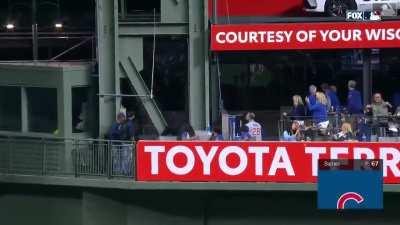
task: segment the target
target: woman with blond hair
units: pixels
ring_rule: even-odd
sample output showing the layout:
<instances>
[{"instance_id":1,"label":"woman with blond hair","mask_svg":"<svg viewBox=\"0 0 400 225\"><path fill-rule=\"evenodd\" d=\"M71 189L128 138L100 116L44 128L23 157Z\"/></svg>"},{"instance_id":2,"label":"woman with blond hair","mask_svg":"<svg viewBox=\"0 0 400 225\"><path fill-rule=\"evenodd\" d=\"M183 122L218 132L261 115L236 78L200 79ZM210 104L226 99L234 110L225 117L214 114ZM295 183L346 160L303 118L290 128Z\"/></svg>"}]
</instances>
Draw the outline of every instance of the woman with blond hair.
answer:
<instances>
[{"instance_id":1,"label":"woman with blond hair","mask_svg":"<svg viewBox=\"0 0 400 225\"><path fill-rule=\"evenodd\" d=\"M317 126L319 128L325 129L328 127L329 123L327 112L328 112L328 101L324 93L320 92L316 92L316 103L313 105L310 104L310 100L306 97L306 101L311 112L312 117L313 121Z\"/></svg>"},{"instance_id":2,"label":"woman with blond hair","mask_svg":"<svg viewBox=\"0 0 400 225\"><path fill-rule=\"evenodd\" d=\"M293 121L298 121L302 126L304 123L304 122L306 114L306 109L303 102L302 98L298 95L295 95L292 97L293 105L290 113L284 113L283 116L287 116Z\"/></svg>"},{"instance_id":3,"label":"woman with blond hair","mask_svg":"<svg viewBox=\"0 0 400 225\"><path fill-rule=\"evenodd\" d=\"M342 124L341 131L337 134L334 135L334 140L337 141L347 141L354 140L353 132L352 131L352 127L350 123L346 122Z\"/></svg>"},{"instance_id":4,"label":"woman with blond hair","mask_svg":"<svg viewBox=\"0 0 400 225\"><path fill-rule=\"evenodd\" d=\"M300 95L293 95L292 99L293 103L292 109L291 109L290 113L283 112L283 116L288 116L291 121L296 121L300 123L300 125L304 125L304 121L306 114L306 109L304 106L303 100Z\"/></svg>"}]
</instances>

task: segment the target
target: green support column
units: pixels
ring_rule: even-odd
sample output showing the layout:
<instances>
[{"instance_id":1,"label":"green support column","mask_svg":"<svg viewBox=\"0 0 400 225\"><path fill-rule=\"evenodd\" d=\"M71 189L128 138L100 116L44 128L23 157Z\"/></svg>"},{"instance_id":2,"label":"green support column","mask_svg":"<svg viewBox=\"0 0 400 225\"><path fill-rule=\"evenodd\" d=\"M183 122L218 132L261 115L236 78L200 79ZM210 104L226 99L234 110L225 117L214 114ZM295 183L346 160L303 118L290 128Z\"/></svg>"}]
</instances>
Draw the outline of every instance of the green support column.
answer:
<instances>
[{"instance_id":1,"label":"green support column","mask_svg":"<svg viewBox=\"0 0 400 225\"><path fill-rule=\"evenodd\" d=\"M21 117L22 131L23 133L27 133L29 128L28 115L28 99L25 87L21 87Z\"/></svg>"},{"instance_id":2,"label":"green support column","mask_svg":"<svg viewBox=\"0 0 400 225\"><path fill-rule=\"evenodd\" d=\"M116 10L114 6L116 0L96 0L97 30L98 57L99 71L99 92L103 94L116 94L116 87L119 86L115 71L115 45L116 41L115 30L115 12ZM104 136L107 132L110 126L115 119L117 102L115 97L100 97L99 102L99 122L100 136Z\"/></svg>"},{"instance_id":3,"label":"green support column","mask_svg":"<svg viewBox=\"0 0 400 225\"><path fill-rule=\"evenodd\" d=\"M115 90L115 94L119 94L121 93L120 82L120 74L116 72L118 71L117 69L119 66L119 34L119 28L118 23L119 19L118 12L118 8L119 0L113 0L114 4L113 9L113 18L114 38L114 66L114 70ZM122 98L118 96L118 97L115 98L115 110L118 111L121 106Z\"/></svg>"},{"instance_id":4,"label":"green support column","mask_svg":"<svg viewBox=\"0 0 400 225\"><path fill-rule=\"evenodd\" d=\"M204 31L204 2L197 0L188 0L189 18L189 75L188 79L189 87L189 120L194 129L204 129L206 126L206 115L205 80L204 50L204 40L205 36Z\"/></svg>"},{"instance_id":5,"label":"green support column","mask_svg":"<svg viewBox=\"0 0 400 225\"><path fill-rule=\"evenodd\" d=\"M203 57L205 64L204 62L204 67L205 89L205 119L206 125L209 124L211 125L212 120L211 113L211 102L210 91L211 93L210 84L211 86L210 78L210 74L209 53L208 55L209 47L210 45L208 35L209 37L209 25L208 21L209 21L208 9L209 5L208 4L208 0L204 0L204 6L203 10L204 14L203 19L203 23L204 35L203 33L204 41L204 52Z\"/></svg>"}]
</instances>

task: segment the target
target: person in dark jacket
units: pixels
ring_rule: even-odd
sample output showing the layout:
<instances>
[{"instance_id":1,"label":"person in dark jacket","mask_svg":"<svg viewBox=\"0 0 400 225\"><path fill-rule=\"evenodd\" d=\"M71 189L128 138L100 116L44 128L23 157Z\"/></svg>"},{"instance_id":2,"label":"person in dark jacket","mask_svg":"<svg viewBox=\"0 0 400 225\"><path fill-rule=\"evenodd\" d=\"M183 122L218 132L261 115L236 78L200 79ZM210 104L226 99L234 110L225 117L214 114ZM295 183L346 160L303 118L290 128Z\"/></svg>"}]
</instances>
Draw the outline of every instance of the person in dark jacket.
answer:
<instances>
[{"instance_id":1,"label":"person in dark jacket","mask_svg":"<svg viewBox=\"0 0 400 225\"><path fill-rule=\"evenodd\" d=\"M327 112L328 111L327 106L328 103L325 94L321 92L317 92L316 95L316 102L313 106L310 102L308 98L306 98L306 101L309 108L310 109L313 121L319 129L320 128L325 129L328 127L329 123Z\"/></svg>"},{"instance_id":2,"label":"person in dark jacket","mask_svg":"<svg viewBox=\"0 0 400 225\"><path fill-rule=\"evenodd\" d=\"M126 117L124 113L118 113L117 117L116 122L113 123L108 134L108 138L111 140L126 140L126 134L127 134L126 130L126 126L125 121L126 121Z\"/></svg>"},{"instance_id":3,"label":"person in dark jacket","mask_svg":"<svg viewBox=\"0 0 400 225\"><path fill-rule=\"evenodd\" d=\"M209 140L212 141L223 141L224 139L222 134L222 130L220 126L214 126L212 132L212 134Z\"/></svg>"},{"instance_id":4,"label":"person in dark jacket","mask_svg":"<svg viewBox=\"0 0 400 225\"><path fill-rule=\"evenodd\" d=\"M118 113L116 121L112 125L108 135L109 139L113 141L110 149L112 158L111 157L112 165L112 174L131 176L132 172L132 146L128 144L127 146L124 141L128 140L128 134L126 121L126 117L124 113Z\"/></svg>"},{"instance_id":5,"label":"person in dark jacket","mask_svg":"<svg viewBox=\"0 0 400 225\"><path fill-rule=\"evenodd\" d=\"M354 80L350 80L348 83L348 89L349 89L347 101L347 110L349 113L350 114L362 114L363 112L363 107L361 93L357 90L355 89L357 84Z\"/></svg>"},{"instance_id":6,"label":"person in dark jacket","mask_svg":"<svg viewBox=\"0 0 400 225\"><path fill-rule=\"evenodd\" d=\"M302 98L298 95L294 95L292 99L293 101L293 106L291 111L289 114L285 113L282 115L286 116L290 116L288 117L293 121L300 121L298 122L302 125L304 122L306 114L306 109L303 102Z\"/></svg>"},{"instance_id":7,"label":"person in dark jacket","mask_svg":"<svg viewBox=\"0 0 400 225\"><path fill-rule=\"evenodd\" d=\"M180 128L178 134L177 140L189 140L187 141L194 140L198 140L199 138L196 134L192 126L187 122L185 122Z\"/></svg>"},{"instance_id":8,"label":"person in dark jacket","mask_svg":"<svg viewBox=\"0 0 400 225\"><path fill-rule=\"evenodd\" d=\"M330 93L332 99L331 100L332 106L336 107L334 109L336 112L341 111L341 103L337 94L337 87L335 85L331 85L330 87L330 91L331 95Z\"/></svg>"},{"instance_id":9,"label":"person in dark jacket","mask_svg":"<svg viewBox=\"0 0 400 225\"><path fill-rule=\"evenodd\" d=\"M135 125L135 113L133 111L129 111L127 114L126 130L127 134L127 139L134 142L136 134Z\"/></svg>"},{"instance_id":10,"label":"person in dark jacket","mask_svg":"<svg viewBox=\"0 0 400 225\"><path fill-rule=\"evenodd\" d=\"M337 95L336 94L327 83L323 83L322 85L321 83L321 87L325 94L328 100L329 111L330 110L334 112L339 111L340 105L340 103Z\"/></svg>"}]
</instances>

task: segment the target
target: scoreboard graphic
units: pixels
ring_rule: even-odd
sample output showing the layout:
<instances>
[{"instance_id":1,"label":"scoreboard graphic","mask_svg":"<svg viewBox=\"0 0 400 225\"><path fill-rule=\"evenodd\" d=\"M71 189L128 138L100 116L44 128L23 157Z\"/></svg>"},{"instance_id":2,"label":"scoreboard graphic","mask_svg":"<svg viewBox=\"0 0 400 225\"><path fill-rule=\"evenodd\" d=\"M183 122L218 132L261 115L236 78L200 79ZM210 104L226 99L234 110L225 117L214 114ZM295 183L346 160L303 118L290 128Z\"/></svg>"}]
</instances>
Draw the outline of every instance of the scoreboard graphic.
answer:
<instances>
[{"instance_id":1,"label":"scoreboard graphic","mask_svg":"<svg viewBox=\"0 0 400 225\"><path fill-rule=\"evenodd\" d=\"M383 209L383 181L382 160L319 160L318 181L318 209L335 210L378 210Z\"/></svg>"}]
</instances>

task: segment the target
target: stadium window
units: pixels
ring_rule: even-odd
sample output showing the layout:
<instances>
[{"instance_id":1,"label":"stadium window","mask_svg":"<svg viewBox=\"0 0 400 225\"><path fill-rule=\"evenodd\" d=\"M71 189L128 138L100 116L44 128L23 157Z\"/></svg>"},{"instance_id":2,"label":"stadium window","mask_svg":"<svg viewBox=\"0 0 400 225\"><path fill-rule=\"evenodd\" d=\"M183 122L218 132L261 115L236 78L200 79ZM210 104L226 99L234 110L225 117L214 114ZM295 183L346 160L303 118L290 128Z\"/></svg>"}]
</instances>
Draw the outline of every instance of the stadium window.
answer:
<instances>
[{"instance_id":1,"label":"stadium window","mask_svg":"<svg viewBox=\"0 0 400 225\"><path fill-rule=\"evenodd\" d=\"M0 130L5 131L21 131L22 124L21 119L21 89L18 87L10 87L2 86L0 89Z\"/></svg>"},{"instance_id":2,"label":"stadium window","mask_svg":"<svg viewBox=\"0 0 400 225\"><path fill-rule=\"evenodd\" d=\"M28 129L30 132L53 133L57 130L57 89L53 88L43 88L32 87L26 88L28 103Z\"/></svg>"},{"instance_id":3,"label":"stadium window","mask_svg":"<svg viewBox=\"0 0 400 225\"><path fill-rule=\"evenodd\" d=\"M88 127L88 95L89 88L87 87L73 87L72 90L72 124L73 132L76 133L81 133L86 131Z\"/></svg>"},{"instance_id":4,"label":"stadium window","mask_svg":"<svg viewBox=\"0 0 400 225\"><path fill-rule=\"evenodd\" d=\"M147 22L152 21L154 20L154 16L156 16L156 21L159 22L160 20L161 4L161 0L154 0L138 1L126 0L125 4L126 4L127 19L133 20L139 22Z\"/></svg>"}]
</instances>

